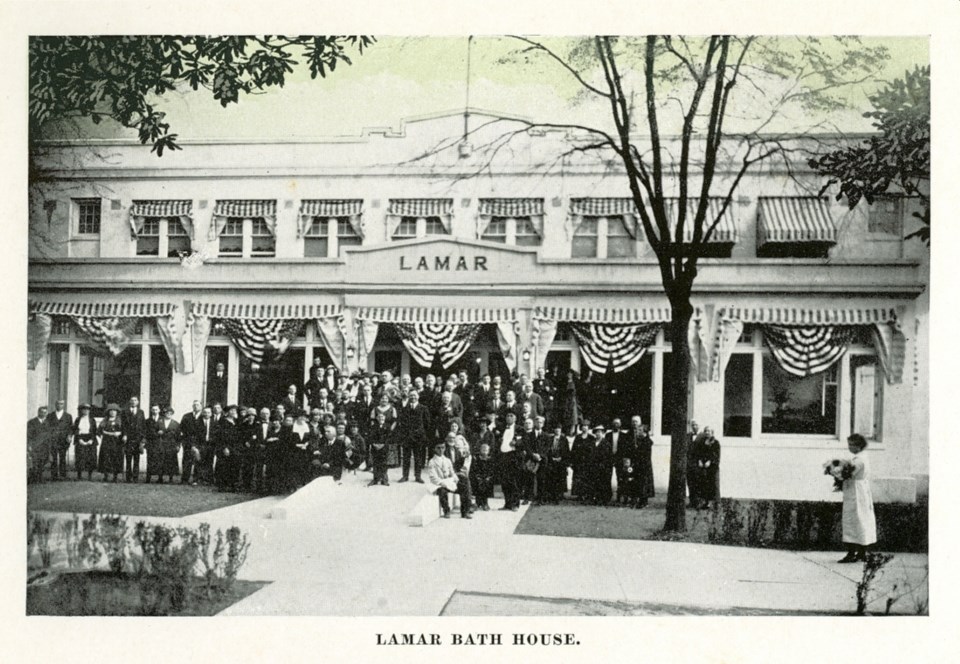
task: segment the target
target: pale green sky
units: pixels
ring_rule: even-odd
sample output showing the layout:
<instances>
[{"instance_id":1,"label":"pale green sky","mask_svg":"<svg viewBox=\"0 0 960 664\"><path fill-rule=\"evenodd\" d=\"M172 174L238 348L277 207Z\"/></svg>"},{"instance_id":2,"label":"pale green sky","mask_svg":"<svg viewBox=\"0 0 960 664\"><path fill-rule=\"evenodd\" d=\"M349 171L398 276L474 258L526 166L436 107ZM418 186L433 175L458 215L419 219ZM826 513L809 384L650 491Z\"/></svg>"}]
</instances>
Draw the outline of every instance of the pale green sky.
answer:
<instances>
[{"instance_id":1,"label":"pale green sky","mask_svg":"<svg viewBox=\"0 0 960 664\"><path fill-rule=\"evenodd\" d=\"M353 66L341 67L326 79L311 80L305 67L299 68L283 89L272 89L261 95L243 97L238 104L223 108L206 92L167 97L159 103L182 141L206 138L305 138L358 135L366 127L398 127L404 118L462 109L466 99L467 37L384 37L361 56L353 56ZM504 63L500 59L521 45L516 40L494 37L476 37L473 45L470 102L471 107L543 121L576 122L593 125L606 121L610 111L599 99L570 103L580 86L557 65L541 58L532 64ZM929 63L927 38L869 38L865 43L887 45L892 56L882 78L893 79L915 65ZM850 90L850 98L858 108L837 120L847 129L869 129L860 116L869 106L866 98L875 85ZM91 128L94 135L108 135L109 127Z\"/></svg>"}]
</instances>

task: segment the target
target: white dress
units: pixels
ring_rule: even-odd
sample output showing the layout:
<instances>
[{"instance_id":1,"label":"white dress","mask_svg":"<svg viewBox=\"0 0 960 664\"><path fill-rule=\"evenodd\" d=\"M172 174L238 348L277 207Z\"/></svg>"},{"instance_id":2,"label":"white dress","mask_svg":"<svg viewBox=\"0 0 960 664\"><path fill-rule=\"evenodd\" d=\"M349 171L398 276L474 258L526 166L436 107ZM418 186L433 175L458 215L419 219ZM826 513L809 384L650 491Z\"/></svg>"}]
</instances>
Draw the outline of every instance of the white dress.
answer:
<instances>
[{"instance_id":1,"label":"white dress","mask_svg":"<svg viewBox=\"0 0 960 664\"><path fill-rule=\"evenodd\" d=\"M851 459L854 469L852 477L843 481L843 502L842 525L843 542L865 546L876 543L876 523L867 460L859 454Z\"/></svg>"}]
</instances>

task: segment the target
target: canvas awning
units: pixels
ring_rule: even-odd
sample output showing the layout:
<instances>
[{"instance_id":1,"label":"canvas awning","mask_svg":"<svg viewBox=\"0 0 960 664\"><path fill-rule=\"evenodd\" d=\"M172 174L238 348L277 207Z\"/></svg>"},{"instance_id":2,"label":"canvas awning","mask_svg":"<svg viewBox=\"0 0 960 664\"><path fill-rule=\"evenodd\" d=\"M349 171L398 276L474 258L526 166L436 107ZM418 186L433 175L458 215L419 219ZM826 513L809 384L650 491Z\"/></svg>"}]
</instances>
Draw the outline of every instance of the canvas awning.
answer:
<instances>
[{"instance_id":1,"label":"canvas awning","mask_svg":"<svg viewBox=\"0 0 960 664\"><path fill-rule=\"evenodd\" d=\"M805 242L836 243L836 228L830 215L827 203L824 199L813 197L779 197L775 198L761 197L758 206L758 247L770 243L792 243Z\"/></svg>"}]
</instances>

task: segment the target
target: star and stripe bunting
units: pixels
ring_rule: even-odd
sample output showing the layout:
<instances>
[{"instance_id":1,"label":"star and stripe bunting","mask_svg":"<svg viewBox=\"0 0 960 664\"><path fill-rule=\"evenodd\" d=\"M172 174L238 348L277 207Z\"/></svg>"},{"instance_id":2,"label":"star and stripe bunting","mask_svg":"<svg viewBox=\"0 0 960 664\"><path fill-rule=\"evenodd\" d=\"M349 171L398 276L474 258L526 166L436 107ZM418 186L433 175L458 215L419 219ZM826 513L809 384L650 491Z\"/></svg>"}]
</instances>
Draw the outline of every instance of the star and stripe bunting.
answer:
<instances>
[{"instance_id":1,"label":"star and stripe bunting","mask_svg":"<svg viewBox=\"0 0 960 664\"><path fill-rule=\"evenodd\" d=\"M570 327L578 344L582 357L590 369L599 373L619 373L636 363L643 355L648 347L653 344L661 327L660 323L633 325L614 325L594 323L571 323Z\"/></svg>"},{"instance_id":2,"label":"star and stripe bunting","mask_svg":"<svg viewBox=\"0 0 960 664\"><path fill-rule=\"evenodd\" d=\"M785 327L770 325L762 325L763 337L775 359L784 371L799 377L810 376L827 370L843 356L857 329L850 326L809 326Z\"/></svg>"},{"instance_id":3,"label":"star and stripe bunting","mask_svg":"<svg viewBox=\"0 0 960 664\"><path fill-rule=\"evenodd\" d=\"M239 351L255 364L263 364L270 350L270 359L280 358L291 341L302 333L305 320L297 319L247 319L225 318L214 321L220 323Z\"/></svg>"},{"instance_id":4,"label":"star and stripe bunting","mask_svg":"<svg viewBox=\"0 0 960 664\"><path fill-rule=\"evenodd\" d=\"M424 367L431 367L435 357L439 358L444 369L449 368L465 353L476 339L481 330L481 324L393 323L404 345L417 363Z\"/></svg>"},{"instance_id":5,"label":"star and stripe bunting","mask_svg":"<svg viewBox=\"0 0 960 664\"><path fill-rule=\"evenodd\" d=\"M94 345L107 350L115 356L119 355L128 344L135 330L139 318L115 317L105 318L82 316L72 316L71 320Z\"/></svg>"}]
</instances>

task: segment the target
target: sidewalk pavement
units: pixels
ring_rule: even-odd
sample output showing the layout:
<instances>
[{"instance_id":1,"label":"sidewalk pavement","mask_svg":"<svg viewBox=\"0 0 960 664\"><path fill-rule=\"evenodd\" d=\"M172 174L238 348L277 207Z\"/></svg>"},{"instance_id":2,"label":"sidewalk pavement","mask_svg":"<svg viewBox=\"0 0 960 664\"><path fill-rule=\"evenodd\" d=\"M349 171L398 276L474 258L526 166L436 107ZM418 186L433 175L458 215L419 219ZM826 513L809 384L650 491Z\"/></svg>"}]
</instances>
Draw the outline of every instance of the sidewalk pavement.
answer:
<instances>
[{"instance_id":1,"label":"sidewalk pavement","mask_svg":"<svg viewBox=\"0 0 960 664\"><path fill-rule=\"evenodd\" d=\"M346 475L335 491L323 490L323 504L290 510L283 521L268 516L285 499L277 497L264 498L182 518L147 518L152 522L195 526L206 521L214 529L238 526L250 535L251 548L240 578L274 582L228 608L221 615L438 616L455 591L519 596L663 604L721 609L733 607L803 612L851 613L855 608L855 591L863 566L836 564L841 552L797 552L670 542L559 537L512 534L525 512L497 511L503 501L493 499L490 512L476 512L473 519L440 519L423 528L406 526L406 517L428 489L413 482L398 484L391 476L391 487L367 487L369 474ZM926 596L926 554L897 554L875 585L881 594L896 586L901 593L909 587ZM907 595L892 606L895 613L914 613L914 603ZM883 613L882 599L869 608Z\"/></svg>"}]
</instances>

